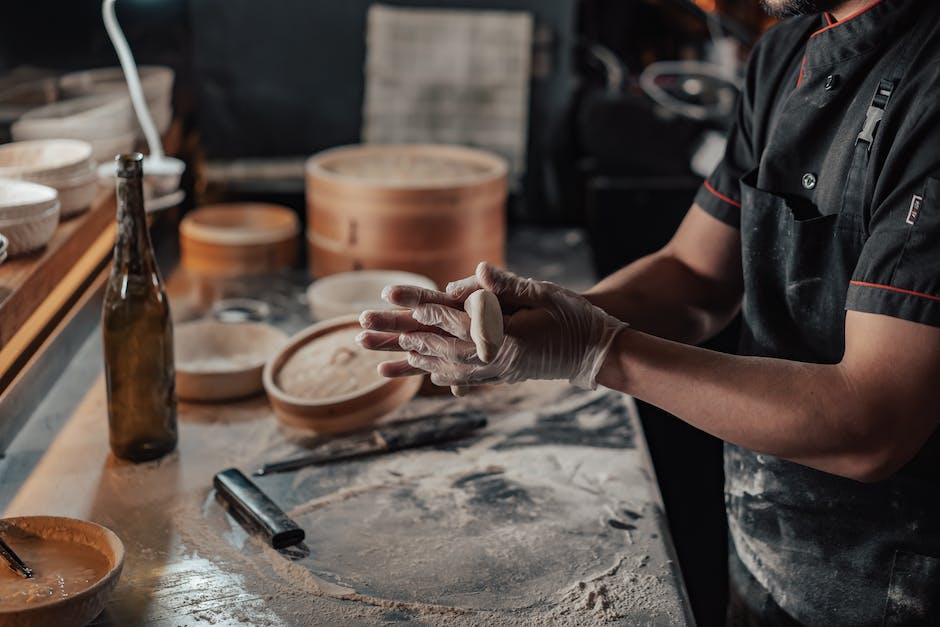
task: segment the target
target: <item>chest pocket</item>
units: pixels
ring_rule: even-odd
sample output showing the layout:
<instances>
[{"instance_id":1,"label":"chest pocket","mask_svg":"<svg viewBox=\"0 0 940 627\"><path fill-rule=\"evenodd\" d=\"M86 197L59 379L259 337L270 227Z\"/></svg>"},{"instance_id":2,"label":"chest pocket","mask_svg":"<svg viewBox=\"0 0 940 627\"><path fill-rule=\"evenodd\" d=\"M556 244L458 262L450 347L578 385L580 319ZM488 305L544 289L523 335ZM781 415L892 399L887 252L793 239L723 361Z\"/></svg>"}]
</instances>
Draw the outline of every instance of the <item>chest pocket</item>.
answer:
<instances>
[{"instance_id":1,"label":"chest pocket","mask_svg":"<svg viewBox=\"0 0 940 627\"><path fill-rule=\"evenodd\" d=\"M744 314L754 345L752 352L821 363L839 361L844 349L844 308L846 291L866 239L861 218L862 207L845 203L840 212L824 215L809 203L795 201L756 187L758 170L753 170L742 179L742 251L746 268Z\"/></svg>"},{"instance_id":2,"label":"chest pocket","mask_svg":"<svg viewBox=\"0 0 940 627\"><path fill-rule=\"evenodd\" d=\"M923 555L901 551L896 551L894 560L882 624L887 627L899 626L932 625L940 625L940 559Z\"/></svg>"}]
</instances>

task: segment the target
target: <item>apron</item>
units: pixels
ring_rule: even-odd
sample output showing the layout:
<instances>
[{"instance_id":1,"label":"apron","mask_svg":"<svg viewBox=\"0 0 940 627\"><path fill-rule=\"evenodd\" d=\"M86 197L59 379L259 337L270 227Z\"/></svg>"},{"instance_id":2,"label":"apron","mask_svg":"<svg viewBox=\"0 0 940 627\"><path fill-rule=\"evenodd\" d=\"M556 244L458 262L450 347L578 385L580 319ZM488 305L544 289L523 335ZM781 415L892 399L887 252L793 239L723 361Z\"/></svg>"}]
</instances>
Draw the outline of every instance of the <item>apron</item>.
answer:
<instances>
[{"instance_id":1,"label":"apron","mask_svg":"<svg viewBox=\"0 0 940 627\"><path fill-rule=\"evenodd\" d=\"M874 484L863 484L728 444L725 451L726 501L731 539L730 566L733 593L728 619L735 624L923 625L940 625L940 504L940 434L935 433L914 462L888 480ZM931 20L923 18L897 49L888 75L878 84L855 145L840 207L825 215L816 208L758 187L759 169L743 176L741 225L745 286L742 314L745 324L740 353L816 363L838 363L844 352L845 293L867 238L868 202L865 191L872 145L880 140L876 130L911 62L915 42L921 41Z\"/></svg>"}]
</instances>

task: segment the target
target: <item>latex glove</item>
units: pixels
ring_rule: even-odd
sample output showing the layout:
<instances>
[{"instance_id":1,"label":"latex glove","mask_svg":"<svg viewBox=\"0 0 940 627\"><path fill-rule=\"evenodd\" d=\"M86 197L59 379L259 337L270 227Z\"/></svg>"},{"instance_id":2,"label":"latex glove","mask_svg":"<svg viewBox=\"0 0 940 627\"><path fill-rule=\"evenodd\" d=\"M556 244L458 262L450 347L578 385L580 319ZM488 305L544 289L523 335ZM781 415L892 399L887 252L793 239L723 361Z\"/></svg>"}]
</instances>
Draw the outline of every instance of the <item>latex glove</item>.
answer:
<instances>
[{"instance_id":1,"label":"latex glove","mask_svg":"<svg viewBox=\"0 0 940 627\"><path fill-rule=\"evenodd\" d=\"M379 368L385 376L404 376L423 371L430 373L434 384L464 386L497 383L511 383L531 379L566 379L580 387L594 389L597 374L614 338L626 325L590 303L581 296L556 284L525 279L482 262L475 275L448 285L447 294L399 286L385 290L384 296L394 304L412 308L410 322L404 312L365 312L360 320L367 332L359 335L360 343L367 348L409 351L407 362L387 362ZM504 312L505 340L495 359L487 364L482 363L469 336L469 318L462 308L463 299L480 287L496 293Z\"/></svg>"}]
</instances>

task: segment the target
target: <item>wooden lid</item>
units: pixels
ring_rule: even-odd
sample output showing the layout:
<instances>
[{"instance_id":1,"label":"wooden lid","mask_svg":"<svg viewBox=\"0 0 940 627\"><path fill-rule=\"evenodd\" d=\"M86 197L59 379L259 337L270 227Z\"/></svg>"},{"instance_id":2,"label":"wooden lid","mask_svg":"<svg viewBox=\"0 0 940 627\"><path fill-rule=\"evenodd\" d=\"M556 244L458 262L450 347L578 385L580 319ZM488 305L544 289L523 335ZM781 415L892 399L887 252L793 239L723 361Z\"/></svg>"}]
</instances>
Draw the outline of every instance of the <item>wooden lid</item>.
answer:
<instances>
[{"instance_id":1,"label":"wooden lid","mask_svg":"<svg viewBox=\"0 0 940 627\"><path fill-rule=\"evenodd\" d=\"M356 145L334 148L317 154L307 160L306 171L308 176L333 182L393 189L437 189L479 184L506 177L508 169L505 160L495 154L481 150L452 145L413 144L378 144L374 145Z\"/></svg>"},{"instance_id":2,"label":"wooden lid","mask_svg":"<svg viewBox=\"0 0 940 627\"><path fill-rule=\"evenodd\" d=\"M204 206L188 214L180 223L180 234L187 238L207 243L238 246L246 245L271 244L295 238L299 233L299 221L294 211L286 207L272 204L254 203L231 203Z\"/></svg>"},{"instance_id":3,"label":"wooden lid","mask_svg":"<svg viewBox=\"0 0 940 627\"><path fill-rule=\"evenodd\" d=\"M306 428L326 433L336 433L361 428L406 403L416 394L421 384L421 376L392 379L377 378L351 390L345 390L336 394L306 398L290 394L282 388L279 381L281 371L293 356L313 342L321 338L327 338L333 333L360 329L357 315L329 319L314 325L295 335L281 351L265 365L263 376L264 388L279 419L284 423L295 427ZM386 353L381 356L381 360L396 359L396 353ZM315 368L327 370L332 367L319 364Z\"/></svg>"}]
</instances>

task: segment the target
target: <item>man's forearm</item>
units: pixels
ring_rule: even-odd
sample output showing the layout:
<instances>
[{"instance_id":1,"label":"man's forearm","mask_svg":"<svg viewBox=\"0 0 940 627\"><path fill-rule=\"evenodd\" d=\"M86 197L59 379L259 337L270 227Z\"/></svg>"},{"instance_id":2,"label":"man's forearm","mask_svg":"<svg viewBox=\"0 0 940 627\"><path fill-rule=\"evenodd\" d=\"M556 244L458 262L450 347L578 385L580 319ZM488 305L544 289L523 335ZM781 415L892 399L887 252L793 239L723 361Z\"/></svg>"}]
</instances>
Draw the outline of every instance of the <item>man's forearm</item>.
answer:
<instances>
[{"instance_id":1,"label":"man's forearm","mask_svg":"<svg viewBox=\"0 0 940 627\"><path fill-rule=\"evenodd\" d=\"M737 294L730 294L720 287L696 274L676 258L664 253L658 253L639 260L603 280L584 294L589 301L635 328L656 336L688 344L698 344L714 336L729 323L737 311Z\"/></svg>"},{"instance_id":2,"label":"man's forearm","mask_svg":"<svg viewBox=\"0 0 940 627\"><path fill-rule=\"evenodd\" d=\"M618 335L597 378L599 384L622 391L667 410L690 424L724 440L752 450L784 458L831 473L862 480L878 478L880 468L878 444L885 438L874 439L861 407L853 400L852 385L839 365L819 365L773 359L727 355L662 339L627 328Z\"/></svg>"}]
</instances>

